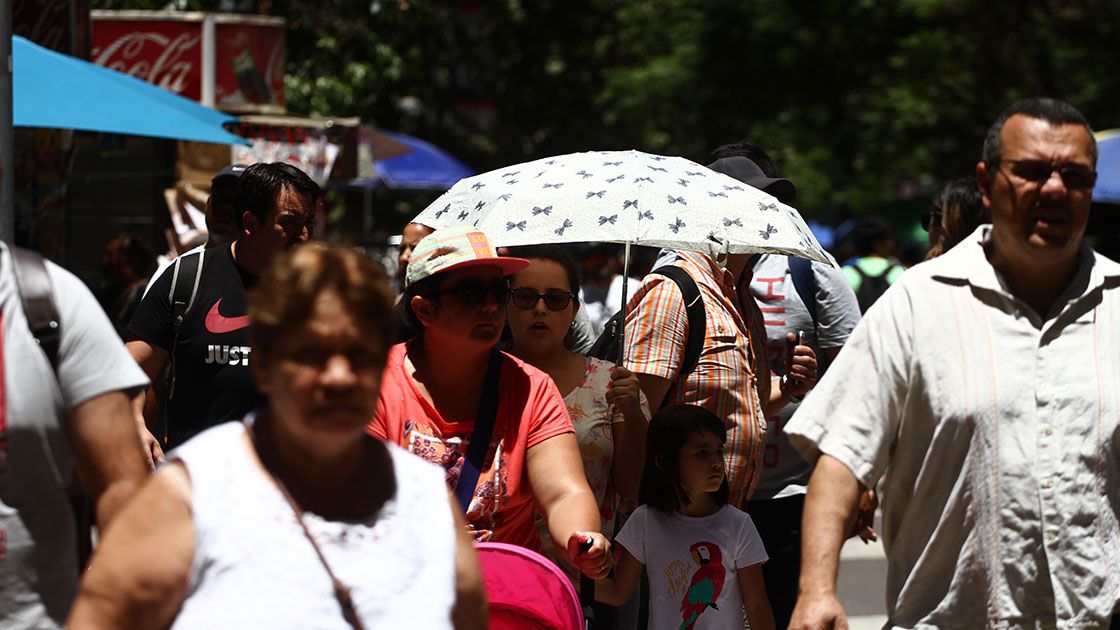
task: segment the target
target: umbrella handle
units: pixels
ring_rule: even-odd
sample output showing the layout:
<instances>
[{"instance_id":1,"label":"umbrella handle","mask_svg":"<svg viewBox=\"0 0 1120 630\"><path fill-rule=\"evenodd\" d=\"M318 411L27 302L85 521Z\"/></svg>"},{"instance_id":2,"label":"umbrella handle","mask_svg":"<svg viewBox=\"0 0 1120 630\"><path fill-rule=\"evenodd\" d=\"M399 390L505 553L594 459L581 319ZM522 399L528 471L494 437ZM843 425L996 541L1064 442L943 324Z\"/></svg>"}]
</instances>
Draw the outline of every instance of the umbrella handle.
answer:
<instances>
[{"instance_id":1,"label":"umbrella handle","mask_svg":"<svg viewBox=\"0 0 1120 630\"><path fill-rule=\"evenodd\" d=\"M620 308L620 312L624 315L620 320L620 324L619 337L620 341L617 365L624 366L625 351L626 345L626 308L628 301L629 269L631 248L631 244L628 240L624 246L624 261L622 294L622 302Z\"/></svg>"}]
</instances>

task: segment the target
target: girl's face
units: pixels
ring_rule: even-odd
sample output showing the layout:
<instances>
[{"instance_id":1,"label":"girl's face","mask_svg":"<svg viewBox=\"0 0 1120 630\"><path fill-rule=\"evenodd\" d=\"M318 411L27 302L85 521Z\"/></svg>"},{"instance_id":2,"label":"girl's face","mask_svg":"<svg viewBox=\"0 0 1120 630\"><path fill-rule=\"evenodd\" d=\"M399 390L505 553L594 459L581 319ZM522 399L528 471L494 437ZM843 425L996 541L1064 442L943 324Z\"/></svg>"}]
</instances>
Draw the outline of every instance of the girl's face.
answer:
<instances>
[{"instance_id":1,"label":"girl's face","mask_svg":"<svg viewBox=\"0 0 1120 630\"><path fill-rule=\"evenodd\" d=\"M513 338L517 345L534 346L541 350L562 348L564 338L574 319L578 303L571 295L572 291L566 271L562 265L551 260L531 259L528 267L514 275L511 281L512 296L507 308L508 320ZM550 308L560 306L556 311Z\"/></svg>"},{"instance_id":2,"label":"girl's face","mask_svg":"<svg viewBox=\"0 0 1120 630\"><path fill-rule=\"evenodd\" d=\"M715 492L719 489L724 479L725 469L723 441L713 433L701 430L694 433L682 447L679 460L681 485L692 495Z\"/></svg>"}]
</instances>

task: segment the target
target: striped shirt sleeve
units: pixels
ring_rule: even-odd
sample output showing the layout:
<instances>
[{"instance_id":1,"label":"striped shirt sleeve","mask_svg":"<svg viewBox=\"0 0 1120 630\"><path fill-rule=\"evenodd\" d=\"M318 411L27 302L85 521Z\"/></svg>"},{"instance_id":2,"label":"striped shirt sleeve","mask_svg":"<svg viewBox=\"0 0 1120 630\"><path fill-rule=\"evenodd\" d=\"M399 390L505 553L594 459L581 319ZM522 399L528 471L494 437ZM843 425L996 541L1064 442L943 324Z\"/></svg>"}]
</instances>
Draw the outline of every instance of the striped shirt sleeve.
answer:
<instances>
[{"instance_id":1,"label":"striped shirt sleeve","mask_svg":"<svg viewBox=\"0 0 1120 630\"><path fill-rule=\"evenodd\" d=\"M630 371L676 380L683 361L688 333L688 319L681 292L676 283L662 276L650 274L628 304L625 333L625 365Z\"/></svg>"}]
</instances>

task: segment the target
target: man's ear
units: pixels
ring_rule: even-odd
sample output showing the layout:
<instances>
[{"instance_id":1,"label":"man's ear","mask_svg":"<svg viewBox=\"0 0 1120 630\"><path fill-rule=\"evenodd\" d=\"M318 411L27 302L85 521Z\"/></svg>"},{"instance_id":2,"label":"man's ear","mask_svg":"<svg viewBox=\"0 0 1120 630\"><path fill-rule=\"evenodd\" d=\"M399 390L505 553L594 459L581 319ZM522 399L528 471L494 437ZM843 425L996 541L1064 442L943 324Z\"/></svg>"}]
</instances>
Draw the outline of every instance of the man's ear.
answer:
<instances>
[{"instance_id":1,"label":"man's ear","mask_svg":"<svg viewBox=\"0 0 1120 630\"><path fill-rule=\"evenodd\" d=\"M242 217L242 227L241 232L246 235L251 235L260 230L260 222L250 211L244 211Z\"/></svg>"},{"instance_id":2,"label":"man's ear","mask_svg":"<svg viewBox=\"0 0 1120 630\"><path fill-rule=\"evenodd\" d=\"M981 193L982 204L990 213L991 207L991 189L993 173L989 171L986 163L982 161L977 163L975 170L977 184Z\"/></svg>"}]
</instances>

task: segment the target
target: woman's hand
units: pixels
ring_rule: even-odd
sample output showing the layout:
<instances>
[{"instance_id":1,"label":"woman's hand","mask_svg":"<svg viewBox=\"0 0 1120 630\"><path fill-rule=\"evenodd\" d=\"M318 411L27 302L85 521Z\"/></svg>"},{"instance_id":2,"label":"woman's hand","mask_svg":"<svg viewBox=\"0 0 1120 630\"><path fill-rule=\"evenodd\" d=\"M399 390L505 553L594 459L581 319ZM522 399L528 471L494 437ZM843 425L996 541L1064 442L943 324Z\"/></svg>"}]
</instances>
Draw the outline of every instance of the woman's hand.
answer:
<instances>
[{"instance_id":1,"label":"woman's hand","mask_svg":"<svg viewBox=\"0 0 1120 630\"><path fill-rule=\"evenodd\" d=\"M567 548L568 555L570 562L591 579L601 579L607 576L612 566L612 560L609 541L599 532L576 531L569 537ZM590 547L585 546L590 541Z\"/></svg>"},{"instance_id":2,"label":"woman's hand","mask_svg":"<svg viewBox=\"0 0 1120 630\"><path fill-rule=\"evenodd\" d=\"M638 379L633 373L621 366L616 366L611 374L611 378L605 398L608 403L616 406L624 416L630 416L634 414L642 414L640 399L640 387Z\"/></svg>"}]
</instances>

